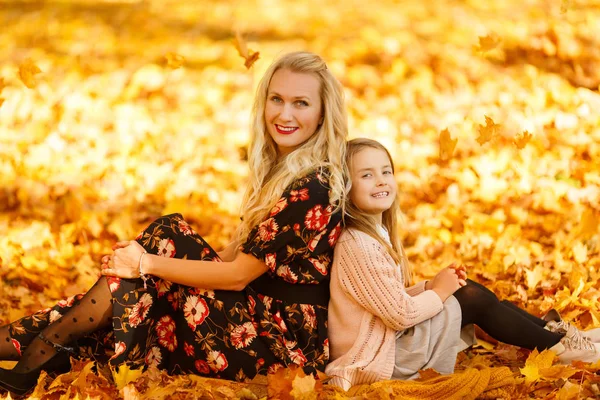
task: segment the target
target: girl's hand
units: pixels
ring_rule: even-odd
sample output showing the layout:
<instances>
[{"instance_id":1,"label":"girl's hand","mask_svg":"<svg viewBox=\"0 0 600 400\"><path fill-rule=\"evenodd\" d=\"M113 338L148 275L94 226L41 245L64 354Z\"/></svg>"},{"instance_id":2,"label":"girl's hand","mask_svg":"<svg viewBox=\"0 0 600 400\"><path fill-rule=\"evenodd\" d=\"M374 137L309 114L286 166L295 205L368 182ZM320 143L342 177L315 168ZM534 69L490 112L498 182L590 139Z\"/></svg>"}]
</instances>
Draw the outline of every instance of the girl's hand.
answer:
<instances>
[{"instance_id":1,"label":"girl's hand","mask_svg":"<svg viewBox=\"0 0 600 400\"><path fill-rule=\"evenodd\" d=\"M449 266L449 268L453 268L456 272L459 278L459 282L461 286L461 287L466 285L467 283L466 281L467 277L466 266L463 264L457 265L454 263Z\"/></svg>"},{"instance_id":2,"label":"girl's hand","mask_svg":"<svg viewBox=\"0 0 600 400\"><path fill-rule=\"evenodd\" d=\"M459 274L453 266L450 266L443 269L435 276L431 282L431 289L435 291L443 302L451 295L462 286L460 281L462 280L464 283L464 279L460 278Z\"/></svg>"},{"instance_id":3,"label":"girl's hand","mask_svg":"<svg viewBox=\"0 0 600 400\"><path fill-rule=\"evenodd\" d=\"M143 254L145 250L137 241L123 241L114 245L115 250L112 255L110 255L107 263L102 265L102 275L109 276L114 276L127 279L136 278L140 277L139 270L139 261L141 254ZM104 260L106 256L102 257L104 262Z\"/></svg>"}]
</instances>

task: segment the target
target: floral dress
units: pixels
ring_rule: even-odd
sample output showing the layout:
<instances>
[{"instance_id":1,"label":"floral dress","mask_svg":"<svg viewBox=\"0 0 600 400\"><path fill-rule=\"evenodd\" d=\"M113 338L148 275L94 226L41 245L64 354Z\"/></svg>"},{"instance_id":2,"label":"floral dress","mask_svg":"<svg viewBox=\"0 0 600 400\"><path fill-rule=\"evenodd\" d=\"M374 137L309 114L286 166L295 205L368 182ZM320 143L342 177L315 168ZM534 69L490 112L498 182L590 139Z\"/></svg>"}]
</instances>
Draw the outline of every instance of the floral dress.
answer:
<instances>
[{"instance_id":1,"label":"floral dress","mask_svg":"<svg viewBox=\"0 0 600 400\"><path fill-rule=\"evenodd\" d=\"M308 295L305 301L285 301L262 293L251 284L241 291L209 290L181 285L151 276L145 289L141 279L108 278L113 304L113 322L111 327L97 331L77 341L79 356L109 362L115 366L126 364L135 367L154 365L173 373L189 373L241 381L293 364L303 367L306 372L323 371L329 357L326 304L315 304ZM328 288L333 249L341 230L341 215L329 201L329 186L327 173L314 171L289 185L264 221L253 228L240 250L265 262L269 270L263 277L274 287L281 285L291 288ZM192 228L179 213L160 217L152 223L135 239L149 252L160 256L221 262L218 255ZM9 328L12 342L21 352L43 328L66 312L82 295L60 301L57 305L12 323Z\"/></svg>"}]
</instances>

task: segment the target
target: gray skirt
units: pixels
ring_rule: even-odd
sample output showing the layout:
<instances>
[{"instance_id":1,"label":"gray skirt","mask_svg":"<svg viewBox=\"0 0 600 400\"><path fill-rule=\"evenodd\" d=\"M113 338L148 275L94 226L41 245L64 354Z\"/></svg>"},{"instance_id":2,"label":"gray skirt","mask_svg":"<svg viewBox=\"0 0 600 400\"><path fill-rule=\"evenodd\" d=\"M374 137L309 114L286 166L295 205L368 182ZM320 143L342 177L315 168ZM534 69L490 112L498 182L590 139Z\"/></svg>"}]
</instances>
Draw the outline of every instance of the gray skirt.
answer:
<instances>
[{"instance_id":1,"label":"gray skirt","mask_svg":"<svg viewBox=\"0 0 600 400\"><path fill-rule=\"evenodd\" d=\"M444 303L444 309L432 318L410 328L397 333L396 337L395 364L391 379L407 380L419 377L418 370L432 368L438 372L445 374L453 373L458 352L462 351L475 343L474 326L470 325L466 326L461 330L461 307L454 296L450 296Z\"/></svg>"}]
</instances>

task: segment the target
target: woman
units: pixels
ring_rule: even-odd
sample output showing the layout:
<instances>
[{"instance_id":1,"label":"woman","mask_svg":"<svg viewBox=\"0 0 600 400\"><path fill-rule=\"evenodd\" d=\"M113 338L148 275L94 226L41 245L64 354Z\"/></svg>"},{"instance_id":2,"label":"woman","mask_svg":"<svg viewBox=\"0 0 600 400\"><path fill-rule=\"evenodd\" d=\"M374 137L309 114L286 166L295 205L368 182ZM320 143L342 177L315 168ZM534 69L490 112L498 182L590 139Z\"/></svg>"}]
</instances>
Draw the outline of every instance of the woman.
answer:
<instances>
[{"instance_id":1,"label":"woman","mask_svg":"<svg viewBox=\"0 0 600 400\"><path fill-rule=\"evenodd\" d=\"M22 395L34 386L41 370L64 370L69 355L101 357L105 345L115 348L109 363L114 366L125 364L135 367L155 365L172 373L189 373L242 381L294 363L307 371L323 370L328 359L327 320L329 271L334 245L340 232L344 192L346 119L342 88L319 56L299 51L284 55L267 70L258 87L253 110L253 125L249 159L250 181L242 205L242 220L232 244L218 254L199 236L179 214L163 216L149 225L135 240L116 243L112 255L103 257L103 277L85 294L61 301L55 306L0 328L0 359L19 359L14 369L0 371L0 387Z\"/></svg>"}]
</instances>

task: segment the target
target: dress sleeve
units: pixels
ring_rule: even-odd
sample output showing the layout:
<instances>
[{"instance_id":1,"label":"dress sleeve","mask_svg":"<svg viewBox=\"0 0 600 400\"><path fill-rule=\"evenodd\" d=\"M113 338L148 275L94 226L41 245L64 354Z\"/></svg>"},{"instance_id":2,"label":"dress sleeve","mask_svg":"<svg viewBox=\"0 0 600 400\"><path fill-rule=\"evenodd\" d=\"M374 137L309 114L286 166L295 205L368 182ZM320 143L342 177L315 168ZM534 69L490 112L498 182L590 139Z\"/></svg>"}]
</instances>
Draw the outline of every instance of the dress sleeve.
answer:
<instances>
[{"instance_id":1,"label":"dress sleeve","mask_svg":"<svg viewBox=\"0 0 600 400\"><path fill-rule=\"evenodd\" d=\"M397 331L409 328L438 314L443 308L443 303L436 293L430 290L424 291L413 297L406 292L401 280L397 275L397 266L387 259L385 249L375 240L363 233L352 233L346 232L339 241L335 249L334 263L340 283L346 293L368 311L381 319L388 326Z\"/></svg>"},{"instance_id":2,"label":"dress sleeve","mask_svg":"<svg viewBox=\"0 0 600 400\"><path fill-rule=\"evenodd\" d=\"M271 271L275 271L275 265L298 255L305 255L309 253L318 253L320 249L329 246L327 231L332 229L332 224L337 222L331 215L336 206L329 204L329 186L326 180L317 173L293 182L284 192L264 221L252 229L245 243L242 244L241 249L244 253L250 254L265 262Z\"/></svg>"}]
</instances>

